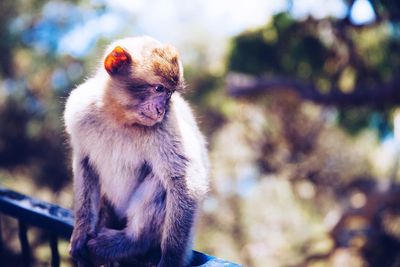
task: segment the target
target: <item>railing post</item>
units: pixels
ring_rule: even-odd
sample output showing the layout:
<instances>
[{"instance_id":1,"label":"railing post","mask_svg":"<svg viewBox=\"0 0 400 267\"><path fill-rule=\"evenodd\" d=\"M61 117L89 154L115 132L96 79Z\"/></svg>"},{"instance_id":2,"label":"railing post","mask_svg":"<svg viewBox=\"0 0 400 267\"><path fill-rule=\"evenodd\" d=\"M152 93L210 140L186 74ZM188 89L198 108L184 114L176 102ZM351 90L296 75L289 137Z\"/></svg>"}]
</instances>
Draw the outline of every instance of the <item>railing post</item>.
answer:
<instances>
[{"instance_id":1,"label":"railing post","mask_svg":"<svg viewBox=\"0 0 400 267\"><path fill-rule=\"evenodd\" d=\"M56 234L52 233L50 233L50 238L49 242L51 251L51 266L54 267L59 267L60 265L60 260L58 248L58 239Z\"/></svg>"},{"instance_id":2,"label":"railing post","mask_svg":"<svg viewBox=\"0 0 400 267\"><path fill-rule=\"evenodd\" d=\"M0 215L0 257L2 257L4 252L3 238L2 233L2 218Z\"/></svg>"},{"instance_id":3,"label":"railing post","mask_svg":"<svg viewBox=\"0 0 400 267\"><path fill-rule=\"evenodd\" d=\"M30 266L31 257L30 253L30 248L27 235L27 226L22 220L18 220L19 224L19 238L21 246L22 252L23 262L23 266L28 267Z\"/></svg>"}]
</instances>

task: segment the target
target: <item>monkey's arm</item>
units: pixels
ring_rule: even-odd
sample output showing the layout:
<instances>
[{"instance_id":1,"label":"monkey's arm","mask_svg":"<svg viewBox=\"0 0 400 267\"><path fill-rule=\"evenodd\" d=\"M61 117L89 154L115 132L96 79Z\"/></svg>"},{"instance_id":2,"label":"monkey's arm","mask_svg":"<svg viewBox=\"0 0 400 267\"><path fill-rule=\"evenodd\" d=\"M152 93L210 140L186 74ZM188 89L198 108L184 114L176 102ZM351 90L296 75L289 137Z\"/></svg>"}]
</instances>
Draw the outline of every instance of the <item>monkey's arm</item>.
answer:
<instances>
[{"instance_id":1,"label":"monkey's arm","mask_svg":"<svg viewBox=\"0 0 400 267\"><path fill-rule=\"evenodd\" d=\"M171 109L171 120L172 124L169 129L174 129L174 135L178 137L179 143L171 149L163 151L164 159L168 159L169 163L169 168L158 174L163 178L164 185L167 191L166 202L166 215L165 219L161 246L162 254L158 267L177 266L186 266L189 262L191 258L193 229L198 206L208 190L208 159L205 141L197 126L192 112L189 106L180 95L175 95L173 105Z\"/></svg>"},{"instance_id":2,"label":"monkey's arm","mask_svg":"<svg viewBox=\"0 0 400 267\"><path fill-rule=\"evenodd\" d=\"M108 262L112 262L117 261L128 259L138 255L142 255L148 251L149 247L149 240L144 237L137 237L127 234L125 230L118 230L106 228L101 228L94 238L91 238L88 242L88 248L91 258L95 260L96 266L104 264Z\"/></svg>"},{"instance_id":3,"label":"monkey's arm","mask_svg":"<svg viewBox=\"0 0 400 267\"><path fill-rule=\"evenodd\" d=\"M95 170L90 163L89 158L87 157L78 156L74 155L73 161L74 167L74 195L75 217L75 224L71 239L70 250L70 254L74 259L87 261L88 257L86 248L87 240L95 235L95 228L99 211L99 197L100 193L99 178Z\"/></svg>"},{"instance_id":4,"label":"monkey's arm","mask_svg":"<svg viewBox=\"0 0 400 267\"><path fill-rule=\"evenodd\" d=\"M186 188L185 177L173 177L167 192L166 216L161 247L162 251L162 257L157 267L164 267L175 266L179 267L186 266L191 256L191 246L190 244L192 236L192 229L194 222L198 201L194 197L189 194L189 190Z\"/></svg>"}]
</instances>

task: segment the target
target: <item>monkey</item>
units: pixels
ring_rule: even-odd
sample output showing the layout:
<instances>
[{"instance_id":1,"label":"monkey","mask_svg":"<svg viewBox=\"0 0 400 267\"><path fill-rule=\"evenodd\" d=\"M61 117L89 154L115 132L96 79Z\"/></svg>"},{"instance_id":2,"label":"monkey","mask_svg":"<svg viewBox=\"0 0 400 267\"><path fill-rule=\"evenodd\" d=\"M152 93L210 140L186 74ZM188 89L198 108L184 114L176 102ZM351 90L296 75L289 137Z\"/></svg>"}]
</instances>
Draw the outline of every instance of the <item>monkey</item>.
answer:
<instances>
[{"instance_id":1,"label":"monkey","mask_svg":"<svg viewBox=\"0 0 400 267\"><path fill-rule=\"evenodd\" d=\"M148 36L138 36L118 40L110 45L106 50L101 63L94 75L72 90L66 101L64 116L64 122L72 152L72 162L75 224L70 241L70 254L78 266L93 266L119 264L118 266L140 266L179 267L188 266L191 258L194 227L200 203L208 191L209 164L205 137L201 134L192 110L182 95L186 88L183 73L183 68L177 49L171 45L162 43Z\"/></svg>"}]
</instances>

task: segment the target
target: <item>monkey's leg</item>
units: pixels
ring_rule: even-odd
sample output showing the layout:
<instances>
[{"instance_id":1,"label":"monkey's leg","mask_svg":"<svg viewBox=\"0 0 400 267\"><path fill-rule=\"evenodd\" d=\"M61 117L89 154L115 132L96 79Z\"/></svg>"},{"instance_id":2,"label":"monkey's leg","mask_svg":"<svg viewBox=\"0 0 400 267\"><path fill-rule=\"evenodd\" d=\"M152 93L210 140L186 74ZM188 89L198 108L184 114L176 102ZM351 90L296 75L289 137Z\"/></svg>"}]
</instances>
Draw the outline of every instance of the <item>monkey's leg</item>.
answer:
<instances>
[{"instance_id":1,"label":"monkey's leg","mask_svg":"<svg viewBox=\"0 0 400 267\"><path fill-rule=\"evenodd\" d=\"M95 227L99 210L99 191L100 193L98 177L96 172L90 164L88 157L82 158L78 157L74 157L74 193L75 201L74 199L75 211L75 224L71 238L70 245L70 254L76 262L78 266L93 266L90 261L86 245L88 240L95 235Z\"/></svg>"},{"instance_id":2,"label":"monkey's leg","mask_svg":"<svg viewBox=\"0 0 400 267\"><path fill-rule=\"evenodd\" d=\"M88 241L87 246L92 259L95 259L96 266L112 261L118 261L129 258L134 256L143 254L149 250L150 244L145 238L136 238L132 236L127 235L124 230L118 230L106 228L102 228L96 236Z\"/></svg>"},{"instance_id":3,"label":"monkey's leg","mask_svg":"<svg viewBox=\"0 0 400 267\"><path fill-rule=\"evenodd\" d=\"M180 267L185 266L188 262L191 251L190 245L192 228L197 207L197 201L189 194L185 184L184 177L175 177L169 186L167 193L166 215L162 241L161 247L162 251L162 257L157 267Z\"/></svg>"}]
</instances>

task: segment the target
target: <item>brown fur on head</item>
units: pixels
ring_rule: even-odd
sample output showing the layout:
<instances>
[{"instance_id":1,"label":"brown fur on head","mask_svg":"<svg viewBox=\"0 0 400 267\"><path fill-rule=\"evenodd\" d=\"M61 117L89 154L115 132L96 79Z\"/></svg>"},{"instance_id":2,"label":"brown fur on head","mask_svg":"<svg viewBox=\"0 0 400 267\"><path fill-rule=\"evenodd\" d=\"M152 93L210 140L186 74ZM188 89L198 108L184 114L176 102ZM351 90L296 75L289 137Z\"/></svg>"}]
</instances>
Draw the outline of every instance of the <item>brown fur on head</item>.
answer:
<instances>
[{"instance_id":1,"label":"brown fur on head","mask_svg":"<svg viewBox=\"0 0 400 267\"><path fill-rule=\"evenodd\" d=\"M105 109L119 124L128 125L135 125L152 126L163 121L165 115L168 111L170 98L175 91L182 91L184 87L183 70L177 50L172 45L164 45L153 39L148 37L137 37L135 38L129 38L118 41L111 45L106 54L104 61L104 68L109 76L108 83L104 96L104 101Z\"/></svg>"}]
</instances>

